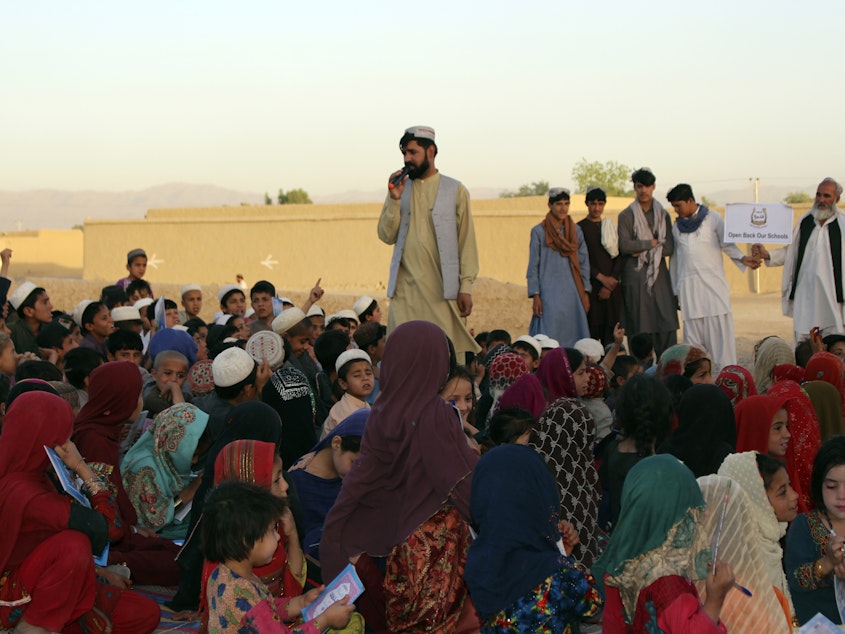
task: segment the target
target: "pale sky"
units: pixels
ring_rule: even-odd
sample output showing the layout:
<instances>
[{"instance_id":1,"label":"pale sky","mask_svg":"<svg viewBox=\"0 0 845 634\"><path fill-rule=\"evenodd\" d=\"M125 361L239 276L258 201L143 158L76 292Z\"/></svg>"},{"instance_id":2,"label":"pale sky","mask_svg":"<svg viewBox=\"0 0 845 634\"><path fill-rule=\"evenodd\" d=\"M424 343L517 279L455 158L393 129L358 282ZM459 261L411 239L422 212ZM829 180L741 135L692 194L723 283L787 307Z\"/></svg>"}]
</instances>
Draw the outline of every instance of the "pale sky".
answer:
<instances>
[{"instance_id":1,"label":"pale sky","mask_svg":"<svg viewBox=\"0 0 845 634\"><path fill-rule=\"evenodd\" d=\"M572 166L581 158L650 166L658 176L658 189L683 181L711 189L742 187L753 176L778 184L812 185L828 175L845 180L845 145L842 29L845 1L831 0L798 3L774 0L595 2L540 1L430 2L150 1L144 3L34 0L0 4L0 140L0 189L127 190L178 181L260 192L301 187L316 196L383 187L389 173L402 165L397 143L405 127L422 123L436 128L439 169L472 187L514 188L537 179L570 187Z\"/></svg>"}]
</instances>

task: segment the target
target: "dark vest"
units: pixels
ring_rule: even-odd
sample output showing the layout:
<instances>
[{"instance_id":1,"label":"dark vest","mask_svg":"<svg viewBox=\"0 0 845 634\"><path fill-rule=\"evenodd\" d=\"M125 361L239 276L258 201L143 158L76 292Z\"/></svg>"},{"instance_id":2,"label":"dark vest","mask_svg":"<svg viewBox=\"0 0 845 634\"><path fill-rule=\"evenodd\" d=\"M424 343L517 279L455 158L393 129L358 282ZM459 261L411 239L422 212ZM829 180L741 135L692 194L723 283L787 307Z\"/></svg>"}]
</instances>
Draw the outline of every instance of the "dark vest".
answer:
<instances>
[{"instance_id":1,"label":"dark vest","mask_svg":"<svg viewBox=\"0 0 845 634\"><path fill-rule=\"evenodd\" d=\"M842 262L842 250L841 229L837 217L827 225L829 236L829 243L835 283L836 297L838 303L843 303ZM797 257L793 273L793 277L789 299L794 300L799 273L801 267L807 244L816 224L815 216L811 213L802 220L799 226L799 241Z\"/></svg>"}]
</instances>

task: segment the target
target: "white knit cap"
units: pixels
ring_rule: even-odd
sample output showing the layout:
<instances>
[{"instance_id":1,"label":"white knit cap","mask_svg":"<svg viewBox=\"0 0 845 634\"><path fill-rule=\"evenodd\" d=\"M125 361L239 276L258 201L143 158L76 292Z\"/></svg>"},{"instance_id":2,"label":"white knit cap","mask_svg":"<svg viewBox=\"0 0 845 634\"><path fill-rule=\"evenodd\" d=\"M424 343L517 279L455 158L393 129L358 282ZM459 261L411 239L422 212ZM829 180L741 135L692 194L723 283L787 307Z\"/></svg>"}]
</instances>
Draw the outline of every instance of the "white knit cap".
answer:
<instances>
[{"instance_id":1,"label":"white knit cap","mask_svg":"<svg viewBox=\"0 0 845 634\"><path fill-rule=\"evenodd\" d=\"M197 284L185 284L181 288L180 296L184 297L185 294L191 291L197 291L202 292L201 286Z\"/></svg>"},{"instance_id":2,"label":"white knit cap","mask_svg":"<svg viewBox=\"0 0 845 634\"><path fill-rule=\"evenodd\" d=\"M238 284L227 284L220 288L218 292L218 300L221 304L223 302L223 298L228 294L233 291L238 291L243 293L243 291Z\"/></svg>"},{"instance_id":3,"label":"white knit cap","mask_svg":"<svg viewBox=\"0 0 845 634\"><path fill-rule=\"evenodd\" d=\"M372 297L365 295L363 295L355 302L352 309L357 316L356 320L360 320L360 316L365 312L374 301Z\"/></svg>"},{"instance_id":4,"label":"white knit cap","mask_svg":"<svg viewBox=\"0 0 845 634\"><path fill-rule=\"evenodd\" d=\"M89 299L84 299L78 303L73 312L72 315L75 322L82 329L82 316L85 310L93 301Z\"/></svg>"},{"instance_id":5,"label":"white knit cap","mask_svg":"<svg viewBox=\"0 0 845 634\"><path fill-rule=\"evenodd\" d=\"M120 306L112 309L111 316L114 322L127 321L141 321L141 317L139 309L133 306Z\"/></svg>"},{"instance_id":6,"label":"white knit cap","mask_svg":"<svg viewBox=\"0 0 845 634\"><path fill-rule=\"evenodd\" d=\"M339 372L341 367L352 360L362 360L372 364L372 362L368 354L362 350L358 349L351 349L343 352L337 359L335 367L336 371Z\"/></svg>"},{"instance_id":7,"label":"white knit cap","mask_svg":"<svg viewBox=\"0 0 845 634\"><path fill-rule=\"evenodd\" d=\"M344 318L352 320L358 322L360 318L353 310L349 309L344 309L337 312L334 316L336 318L341 317L339 318Z\"/></svg>"},{"instance_id":8,"label":"white knit cap","mask_svg":"<svg viewBox=\"0 0 845 634\"><path fill-rule=\"evenodd\" d=\"M13 308L18 309L35 289L37 288L35 284L29 281L26 281L17 287L13 293L8 298Z\"/></svg>"},{"instance_id":9,"label":"white knit cap","mask_svg":"<svg viewBox=\"0 0 845 634\"><path fill-rule=\"evenodd\" d=\"M155 300L152 298L146 297L148 298L142 298L137 301L132 305L140 311L141 310L154 303Z\"/></svg>"},{"instance_id":10,"label":"white knit cap","mask_svg":"<svg viewBox=\"0 0 845 634\"><path fill-rule=\"evenodd\" d=\"M233 347L225 350L216 356L212 364L212 373L215 385L222 387L228 387L236 384L246 379L257 365L254 360L244 349L237 347Z\"/></svg>"},{"instance_id":11,"label":"white knit cap","mask_svg":"<svg viewBox=\"0 0 845 634\"><path fill-rule=\"evenodd\" d=\"M549 337L545 337L540 343L541 349L552 349L560 347L558 340Z\"/></svg>"},{"instance_id":12,"label":"white knit cap","mask_svg":"<svg viewBox=\"0 0 845 634\"><path fill-rule=\"evenodd\" d=\"M604 348L598 340L589 338L585 338L578 340L573 347L580 352L586 357L590 357L596 360L601 359L604 355Z\"/></svg>"},{"instance_id":13,"label":"white knit cap","mask_svg":"<svg viewBox=\"0 0 845 634\"><path fill-rule=\"evenodd\" d=\"M522 342L528 344L536 351L538 358L541 354L542 350L540 343L533 337L529 335L522 335L515 340L515 342Z\"/></svg>"},{"instance_id":14,"label":"white knit cap","mask_svg":"<svg viewBox=\"0 0 845 634\"><path fill-rule=\"evenodd\" d=\"M293 307L282 311L272 322L272 327L273 331L280 335L286 332L291 328L306 318L305 314L300 308Z\"/></svg>"},{"instance_id":15,"label":"white knit cap","mask_svg":"<svg viewBox=\"0 0 845 634\"><path fill-rule=\"evenodd\" d=\"M320 306L316 304L312 304L307 313L306 312L306 317L320 316L325 317L325 312Z\"/></svg>"}]
</instances>

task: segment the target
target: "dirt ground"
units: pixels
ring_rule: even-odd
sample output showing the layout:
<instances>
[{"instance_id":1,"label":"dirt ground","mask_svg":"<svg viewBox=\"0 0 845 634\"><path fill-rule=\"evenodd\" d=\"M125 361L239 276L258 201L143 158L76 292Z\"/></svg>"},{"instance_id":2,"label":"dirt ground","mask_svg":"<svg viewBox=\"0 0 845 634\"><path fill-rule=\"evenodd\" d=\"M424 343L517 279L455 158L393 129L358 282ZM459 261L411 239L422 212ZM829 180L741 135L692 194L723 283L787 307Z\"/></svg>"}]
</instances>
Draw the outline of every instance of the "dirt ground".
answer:
<instances>
[{"instance_id":1,"label":"dirt ground","mask_svg":"<svg viewBox=\"0 0 845 634\"><path fill-rule=\"evenodd\" d=\"M527 299L526 286L501 282L488 278L479 278L473 289L474 308L468 325L476 332L498 328L506 329L514 338L527 332L531 316L531 302ZM754 343L767 335L779 335L791 343L792 337L792 320L782 315L779 293L747 294L731 296L739 364L751 367ZM47 289L54 306L70 312L81 299L99 297L101 287L114 282L61 278L27 278ZM352 307L357 295L333 294L331 288L327 288L321 304L328 313ZM209 320L217 309L216 286L203 287L205 302L202 316ZM154 292L179 301L179 286L173 284L155 284ZM287 296L298 305L304 301L307 292L278 289L279 294ZM374 290L368 293L384 307L389 305L382 291Z\"/></svg>"}]
</instances>

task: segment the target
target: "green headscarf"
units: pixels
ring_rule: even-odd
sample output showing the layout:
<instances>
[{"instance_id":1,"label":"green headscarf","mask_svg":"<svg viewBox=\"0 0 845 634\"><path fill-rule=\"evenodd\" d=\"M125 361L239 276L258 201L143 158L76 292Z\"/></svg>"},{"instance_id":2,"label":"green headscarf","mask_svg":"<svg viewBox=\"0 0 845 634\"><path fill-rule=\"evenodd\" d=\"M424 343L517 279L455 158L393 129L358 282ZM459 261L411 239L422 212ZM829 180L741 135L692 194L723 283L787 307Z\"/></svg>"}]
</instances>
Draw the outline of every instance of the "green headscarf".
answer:
<instances>
[{"instance_id":1,"label":"green headscarf","mask_svg":"<svg viewBox=\"0 0 845 634\"><path fill-rule=\"evenodd\" d=\"M638 592L662 576L679 575L693 580L705 577L710 554L698 529L698 522L705 503L692 471L672 455L665 454L644 458L632 468L626 477L622 493L620 518L604 553L593 565L592 572L598 581L619 590L625 610L625 620L632 623Z\"/></svg>"},{"instance_id":2,"label":"green headscarf","mask_svg":"<svg viewBox=\"0 0 845 634\"><path fill-rule=\"evenodd\" d=\"M152 425L127 452L121 466L125 489L138 514L139 524L172 538L187 531L187 522L173 531L160 532L174 522L174 497L189 484L193 456L200 438L205 430L209 416L190 403L181 403L164 410L156 416Z\"/></svg>"}]
</instances>

